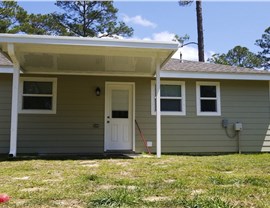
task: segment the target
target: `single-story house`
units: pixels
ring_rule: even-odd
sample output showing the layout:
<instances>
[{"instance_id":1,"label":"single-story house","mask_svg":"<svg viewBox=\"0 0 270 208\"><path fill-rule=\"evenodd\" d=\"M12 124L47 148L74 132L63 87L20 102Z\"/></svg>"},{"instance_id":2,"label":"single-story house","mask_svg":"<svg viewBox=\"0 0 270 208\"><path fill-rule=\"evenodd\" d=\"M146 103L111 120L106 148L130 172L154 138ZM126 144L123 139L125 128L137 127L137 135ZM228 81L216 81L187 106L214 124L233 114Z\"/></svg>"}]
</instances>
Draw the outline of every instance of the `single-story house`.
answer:
<instances>
[{"instance_id":1,"label":"single-story house","mask_svg":"<svg viewBox=\"0 0 270 208\"><path fill-rule=\"evenodd\" d=\"M17 153L26 154L86 154L110 152L145 152L145 147L136 126L135 119L143 133L149 147L160 157L161 153L182 153L263 152L270 152L270 73L265 71L190 61L182 61L171 58L179 46L174 42L163 42L65 37L0 34L0 154L9 154L15 157Z\"/></svg>"}]
</instances>

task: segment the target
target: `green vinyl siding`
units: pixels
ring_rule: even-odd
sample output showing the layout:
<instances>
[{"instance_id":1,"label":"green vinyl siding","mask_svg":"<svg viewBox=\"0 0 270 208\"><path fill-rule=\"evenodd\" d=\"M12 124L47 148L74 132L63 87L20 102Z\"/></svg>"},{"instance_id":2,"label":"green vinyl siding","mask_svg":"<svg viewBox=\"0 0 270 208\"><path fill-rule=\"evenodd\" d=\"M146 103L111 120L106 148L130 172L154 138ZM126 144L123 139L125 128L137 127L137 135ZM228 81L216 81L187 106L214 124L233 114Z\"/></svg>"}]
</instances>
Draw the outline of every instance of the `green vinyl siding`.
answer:
<instances>
[{"instance_id":1,"label":"green vinyl siding","mask_svg":"<svg viewBox=\"0 0 270 208\"><path fill-rule=\"evenodd\" d=\"M10 107L11 109L12 83L12 75L8 74L0 74L0 155L1 153L8 154L9 152L9 144L10 126L11 114Z\"/></svg>"},{"instance_id":2,"label":"green vinyl siding","mask_svg":"<svg viewBox=\"0 0 270 208\"><path fill-rule=\"evenodd\" d=\"M174 81L185 81L186 91L186 116L162 116L162 152L186 153L191 152L237 152L236 139L229 139L221 125L221 120L225 118L232 122L238 121L243 123L243 130L241 134L242 152L253 152L270 151L269 103L269 81L195 80L191 79L170 79ZM19 114L18 137L18 153L102 153L104 149L104 124L105 82L135 82L135 116L146 139L153 142L152 150L155 151L156 129L156 121L155 116L151 114L151 78L143 78L81 76L50 76L57 78L57 114ZM220 82L221 104L221 116L196 116L196 81L209 81ZM8 153L9 149L10 115L12 75L0 75L0 153ZM136 153L145 151L136 127L135 131L136 136L135 145ZM98 86L101 90L101 96L95 96L95 90Z\"/></svg>"}]
</instances>

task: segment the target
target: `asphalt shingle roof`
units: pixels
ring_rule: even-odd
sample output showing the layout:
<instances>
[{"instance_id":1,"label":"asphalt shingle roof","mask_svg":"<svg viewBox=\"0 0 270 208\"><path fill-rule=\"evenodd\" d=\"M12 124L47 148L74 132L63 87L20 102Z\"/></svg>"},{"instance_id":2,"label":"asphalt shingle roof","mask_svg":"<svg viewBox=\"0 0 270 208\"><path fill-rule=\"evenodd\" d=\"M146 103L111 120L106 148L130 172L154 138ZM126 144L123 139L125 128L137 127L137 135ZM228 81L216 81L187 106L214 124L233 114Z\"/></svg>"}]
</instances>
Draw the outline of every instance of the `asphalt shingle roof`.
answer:
<instances>
[{"instance_id":1,"label":"asphalt shingle roof","mask_svg":"<svg viewBox=\"0 0 270 208\"><path fill-rule=\"evenodd\" d=\"M241 73L248 74L270 74L270 72L265 70L257 70L248 68L225 65L209 63L192 61L183 60L181 63L179 59L170 59L162 68L162 70L167 71L191 72L210 73L208 72L215 73L236 73L243 74Z\"/></svg>"},{"instance_id":2,"label":"asphalt shingle roof","mask_svg":"<svg viewBox=\"0 0 270 208\"><path fill-rule=\"evenodd\" d=\"M7 58L0 52L0 66L12 66L13 65L11 61Z\"/></svg>"}]
</instances>

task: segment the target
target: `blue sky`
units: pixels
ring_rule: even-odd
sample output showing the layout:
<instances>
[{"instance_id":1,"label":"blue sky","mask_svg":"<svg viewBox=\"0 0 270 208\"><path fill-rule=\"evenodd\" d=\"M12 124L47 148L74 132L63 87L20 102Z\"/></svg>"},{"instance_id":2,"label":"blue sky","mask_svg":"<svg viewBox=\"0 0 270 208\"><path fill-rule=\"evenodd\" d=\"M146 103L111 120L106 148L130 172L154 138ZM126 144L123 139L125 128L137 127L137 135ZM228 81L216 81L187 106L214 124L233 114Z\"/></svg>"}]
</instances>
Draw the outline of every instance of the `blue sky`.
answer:
<instances>
[{"instance_id":1,"label":"blue sky","mask_svg":"<svg viewBox=\"0 0 270 208\"><path fill-rule=\"evenodd\" d=\"M256 39L260 38L266 28L270 26L270 1L243 1L239 2L231 1L224 2L212 1L203 1L204 34L205 42L205 50L207 58L213 53L223 53L237 45L246 46L254 53L261 49L254 45ZM174 34L183 35L188 34L191 41L196 41L197 37L196 26L196 16L195 3L187 7L179 7L177 1L153 1L149 2L141 1L117 1L113 4L119 9L119 19L126 21L126 23L134 28L134 38L138 39L165 40L170 40ZM30 12L39 13L53 12L57 9L54 5L54 1L46 2L34 1L36 2L19 2L23 7ZM197 60L197 50L195 45L193 46L188 46L182 49L183 57L187 59Z\"/></svg>"}]
</instances>

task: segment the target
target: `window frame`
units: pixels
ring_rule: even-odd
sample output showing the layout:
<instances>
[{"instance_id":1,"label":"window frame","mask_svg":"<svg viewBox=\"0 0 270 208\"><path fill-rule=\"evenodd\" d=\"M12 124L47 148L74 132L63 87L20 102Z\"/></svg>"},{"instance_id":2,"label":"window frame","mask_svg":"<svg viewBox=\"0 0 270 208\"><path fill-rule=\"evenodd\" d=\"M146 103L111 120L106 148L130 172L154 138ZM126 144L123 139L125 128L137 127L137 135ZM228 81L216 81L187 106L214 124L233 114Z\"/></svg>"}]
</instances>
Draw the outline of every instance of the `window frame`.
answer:
<instances>
[{"instance_id":1,"label":"window frame","mask_svg":"<svg viewBox=\"0 0 270 208\"><path fill-rule=\"evenodd\" d=\"M163 97L165 99L178 99L182 101L181 104L182 110L181 112L177 111L160 111L161 115L172 116L185 116L186 114L186 103L185 82L183 81L160 81L160 85L177 85L181 86L181 98L177 97ZM156 115L155 102L156 95L155 94L156 82L155 80L151 80L151 115ZM161 99L162 101L162 96L161 95Z\"/></svg>"},{"instance_id":2,"label":"window frame","mask_svg":"<svg viewBox=\"0 0 270 208\"><path fill-rule=\"evenodd\" d=\"M221 116L221 103L220 86L220 82L196 82L196 100L197 116ZM201 109L201 100L202 100L200 88L202 86L215 86L216 88L216 96L215 98L211 97L204 97L203 100L216 100L217 106L217 111L215 112L202 112Z\"/></svg>"},{"instance_id":3,"label":"window frame","mask_svg":"<svg viewBox=\"0 0 270 208\"><path fill-rule=\"evenodd\" d=\"M47 77L46 78L40 77L22 77L20 78L19 93L19 101L18 105L19 111L17 111L21 114L56 114L57 98L57 78L53 78ZM24 96L41 97L52 97L52 108L51 110L33 109L23 109L23 98ZM40 82L51 82L52 84L52 94L25 94L23 93L24 83L25 81Z\"/></svg>"}]
</instances>

